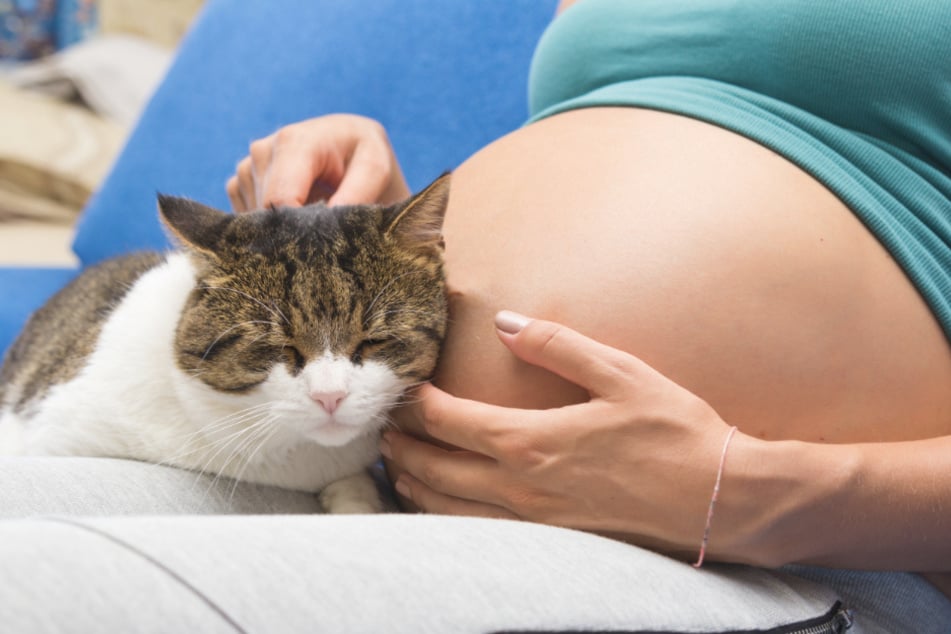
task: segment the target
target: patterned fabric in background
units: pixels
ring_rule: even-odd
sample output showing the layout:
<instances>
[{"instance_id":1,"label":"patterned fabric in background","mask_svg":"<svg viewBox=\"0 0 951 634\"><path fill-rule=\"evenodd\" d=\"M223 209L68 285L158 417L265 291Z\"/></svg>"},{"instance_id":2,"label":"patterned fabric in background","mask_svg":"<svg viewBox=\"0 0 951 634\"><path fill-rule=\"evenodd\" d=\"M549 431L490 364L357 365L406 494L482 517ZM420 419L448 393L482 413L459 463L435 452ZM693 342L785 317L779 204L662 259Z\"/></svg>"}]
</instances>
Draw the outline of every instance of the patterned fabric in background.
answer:
<instances>
[{"instance_id":1,"label":"patterned fabric in background","mask_svg":"<svg viewBox=\"0 0 951 634\"><path fill-rule=\"evenodd\" d=\"M97 24L96 0L0 0L0 58L11 59L31 59L47 55L81 40L94 32Z\"/></svg>"}]
</instances>

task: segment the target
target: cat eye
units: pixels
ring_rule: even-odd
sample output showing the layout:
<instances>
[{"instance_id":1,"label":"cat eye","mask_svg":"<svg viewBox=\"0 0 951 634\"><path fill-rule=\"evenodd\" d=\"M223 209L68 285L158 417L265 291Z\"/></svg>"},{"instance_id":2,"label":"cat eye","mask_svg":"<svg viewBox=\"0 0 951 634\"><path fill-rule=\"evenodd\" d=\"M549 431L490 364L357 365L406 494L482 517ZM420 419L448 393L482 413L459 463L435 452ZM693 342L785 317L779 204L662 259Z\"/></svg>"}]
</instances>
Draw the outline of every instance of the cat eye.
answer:
<instances>
[{"instance_id":1,"label":"cat eye","mask_svg":"<svg viewBox=\"0 0 951 634\"><path fill-rule=\"evenodd\" d=\"M182 352L203 361L211 361L230 348L233 348L244 339L240 333L235 333L230 335L217 338L201 350L183 349Z\"/></svg>"},{"instance_id":2,"label":"cat eye","mask_svg":"<svg viewBox=\"0 0 951 634\"><path fill-rule=\"evenodd\" d=\"M243 383L224 385L212 385L216 389L222 392L234 394L245 394L265 381L263 377L262 379L250 381Z\"/></svg>"},{"instance_id":3,"label":"cat eye","mask_svg":"<svg viewBox=\"0 0 951 634\"><path fill-rule=\"evenodd\" d=\"M296 347L292 346L284 346L283 352L292 371L295 375L304 369L303 368L306 364L306 360Z\"/></svg>"},{"instance_id":4,"label":"cat eye","mask_svg":"<svg viewBox=\"0 0 951 634\"><path fill-rule=\"evenodd\" d=\"M369 351L373 349L386 344L388 340L384 338L367 338L360 342L351 357L351 361L354 363L360 363Z\"/></svg>"}]
</instances>

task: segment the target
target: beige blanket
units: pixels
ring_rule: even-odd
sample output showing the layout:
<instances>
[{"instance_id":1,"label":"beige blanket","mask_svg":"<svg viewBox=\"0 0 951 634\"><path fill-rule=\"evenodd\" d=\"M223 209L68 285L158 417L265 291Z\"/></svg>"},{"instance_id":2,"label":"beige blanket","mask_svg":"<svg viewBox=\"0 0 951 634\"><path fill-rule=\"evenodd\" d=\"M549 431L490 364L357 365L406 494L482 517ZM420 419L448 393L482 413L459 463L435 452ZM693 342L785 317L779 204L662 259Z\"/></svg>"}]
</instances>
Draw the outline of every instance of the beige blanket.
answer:
<instances>
[{"instance_id":1,"label":"beige blanket","mask_svg":"<svg viewBox=\"0 0 951 634\"><path fill-rule=\"evenodd\" d=\"M118 152L125 137L125 128L95 115L82 107L0 83L0 220L27 218L64 222L71 222L93 190L101 181Z\"/></svg>"}]
</instances>

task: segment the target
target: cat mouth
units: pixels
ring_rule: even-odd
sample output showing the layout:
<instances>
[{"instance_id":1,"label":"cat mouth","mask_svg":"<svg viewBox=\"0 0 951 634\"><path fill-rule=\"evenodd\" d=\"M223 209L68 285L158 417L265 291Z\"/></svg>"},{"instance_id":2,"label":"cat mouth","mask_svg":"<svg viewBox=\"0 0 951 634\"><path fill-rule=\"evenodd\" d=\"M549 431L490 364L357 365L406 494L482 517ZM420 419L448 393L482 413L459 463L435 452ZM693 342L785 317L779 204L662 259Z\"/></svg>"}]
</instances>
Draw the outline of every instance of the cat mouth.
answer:
<instances>
[{"instance_id":1,"label":"cat mouth","mask_svg":"<svg viewBox=\"0 0 951 634\"><path fill-rule=\"evenodd\" d=\"M333 446L340 446L349 442L359 435L361 431L360 427L341 422L332 418L311 425L306 432L307 437L322 445Z\"/></svg>"}]
</instances>

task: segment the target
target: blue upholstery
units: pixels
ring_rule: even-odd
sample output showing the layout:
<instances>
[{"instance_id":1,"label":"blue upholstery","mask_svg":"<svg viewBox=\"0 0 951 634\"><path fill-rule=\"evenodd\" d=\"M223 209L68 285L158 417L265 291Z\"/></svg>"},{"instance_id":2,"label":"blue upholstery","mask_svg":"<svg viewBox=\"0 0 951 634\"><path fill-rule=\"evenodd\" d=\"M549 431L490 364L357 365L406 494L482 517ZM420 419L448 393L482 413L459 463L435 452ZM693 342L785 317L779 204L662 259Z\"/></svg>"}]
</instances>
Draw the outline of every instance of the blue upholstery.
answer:
<instances>
[{"instance_id":1,"label":"blue upholstery","mask_svg":"<svg viewBox=\"0 0 951 634\"><path fill-rule=\"evenodd\" d=\"M0 267L0 355L7 348L30 314L42 305L48 298L77 274L77 270L58 268L26 268Z\"/></svg>"},{"instance_id":2,"label":"blue upholstery","mask_svg":"<svg viewBox=\"0 0 951 634\"><path fill-rule=\"evenodd\" d=\"M388 130L411 188L418 189L444 170L453 168L482 146L523 124L527 117L526 88L529 61L537 39L555 11L555 0L209 0L179 51L176 61L153 98L105 183L84 210L73 247L84 266L137 248L163 248L168 244L155 215L155 192L185 195L227 209L224 184L252 140L267 135L286 123L333 112L355 112L380 120ZM26 315L69 277L69 272L0 271L0 325L0 350L5 349Z\"/></svg>"}]
</instances>

